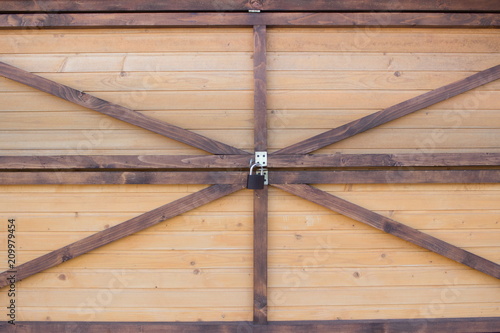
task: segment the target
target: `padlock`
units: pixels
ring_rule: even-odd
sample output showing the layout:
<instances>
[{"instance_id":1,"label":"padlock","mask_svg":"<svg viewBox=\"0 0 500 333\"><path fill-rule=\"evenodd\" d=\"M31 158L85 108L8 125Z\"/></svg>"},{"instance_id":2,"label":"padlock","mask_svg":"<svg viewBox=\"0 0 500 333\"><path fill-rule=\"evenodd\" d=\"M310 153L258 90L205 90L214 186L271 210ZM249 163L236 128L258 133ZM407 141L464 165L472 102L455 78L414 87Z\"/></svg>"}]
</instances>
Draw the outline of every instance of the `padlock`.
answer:
<instances>
[{"instance_id":1,"label":"padlock","mask_svg":"<svg viewBox=\"0 0 500 333\"><path fill-rule=\"evenodd\" d=\"M247 179L247 188L250 189L264 189L265 177L263 174L257 174L253 175L252 173L255 166L260 166L260 164L256 163L250 167L250 172Z\"/></svg>"}]
</instances>

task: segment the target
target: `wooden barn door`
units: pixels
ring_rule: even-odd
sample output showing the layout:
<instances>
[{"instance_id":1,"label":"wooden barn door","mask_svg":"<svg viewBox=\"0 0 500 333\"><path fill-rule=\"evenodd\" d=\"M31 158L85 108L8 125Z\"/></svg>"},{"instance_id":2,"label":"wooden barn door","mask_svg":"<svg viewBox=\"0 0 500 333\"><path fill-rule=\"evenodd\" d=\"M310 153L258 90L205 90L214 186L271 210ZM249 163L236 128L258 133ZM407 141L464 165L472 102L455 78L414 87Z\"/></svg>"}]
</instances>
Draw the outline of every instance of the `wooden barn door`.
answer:
<instances>
[{"instance_id":1,"label":"wooden barn door","mask_svg":"<svg viewBox=\"0 0 500 333\"><path fill-rule=\"evenodd\" d=\"M212 326L216 329L252 330L271 321L420 319L416 328L426 328L436 318L472 318L486 329L499 322L480 318L498 317L500 164L498 101L500 96L499 34L497 30L428 28L277 27L261 22L250 27L220 27L0 30L0 137L1 219L16 221L16 266L2 262L1 287L8 286L13 273L18 283L18 321L94 322L170 322L237 322L232 326ZM266 152L269 184L262 190L245 190L247 174L256 152ZM351 331L366 329L366 322L349 322ZM279 329L304 329L290 324Z\"/></svg>"}]
</instances>

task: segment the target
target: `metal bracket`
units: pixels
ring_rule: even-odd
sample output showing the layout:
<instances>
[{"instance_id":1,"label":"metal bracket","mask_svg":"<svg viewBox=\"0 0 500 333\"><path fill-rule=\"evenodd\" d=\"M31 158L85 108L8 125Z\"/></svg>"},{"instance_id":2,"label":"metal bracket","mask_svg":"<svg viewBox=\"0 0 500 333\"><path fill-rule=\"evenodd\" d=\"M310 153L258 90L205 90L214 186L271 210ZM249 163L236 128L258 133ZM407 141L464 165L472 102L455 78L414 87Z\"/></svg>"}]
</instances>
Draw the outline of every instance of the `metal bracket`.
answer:
<instances>
[{"instance_id":1,"label":"metal bracket","mask_svg":"<svg viewBox=\"0 0 500 333\"><path fill-rule=\"evenodd\" d=\"M255 163L257 163L261 166L263 167L267 167L268 164L267 159L267 155L268 155L266 151L256 151L255 154Z\"/></svg>"},{"instance_id":2,"label":"metal bracket","mask_svg":"<svg viewBox=\"0 0 500 333\"><path fill-rule=\"evenodd\" d=\"M264 168L262 168L256 172L256 174L261 175L265 176L264 177L264 185L269 185L268 169Z\"/></svg>"}]
</instances>

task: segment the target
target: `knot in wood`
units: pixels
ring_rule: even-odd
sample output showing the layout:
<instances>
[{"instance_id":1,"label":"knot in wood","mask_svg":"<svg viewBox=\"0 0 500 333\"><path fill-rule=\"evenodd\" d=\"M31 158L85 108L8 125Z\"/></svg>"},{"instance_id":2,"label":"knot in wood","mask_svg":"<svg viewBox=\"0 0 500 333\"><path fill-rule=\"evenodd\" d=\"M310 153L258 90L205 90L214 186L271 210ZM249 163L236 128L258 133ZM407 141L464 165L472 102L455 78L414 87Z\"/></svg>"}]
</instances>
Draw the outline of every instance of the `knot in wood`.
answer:
<instances>
[{"instance_id":1,"label":"knot in wood","mask_svg":"<svg viewBox=\"0 0 500 333\"><path fill-rule=\"evenodd\" d=\"M265 0L250 0L250 7L253 9L261 10L263 7L263 1Z\"/></svg>"}]
</instances>

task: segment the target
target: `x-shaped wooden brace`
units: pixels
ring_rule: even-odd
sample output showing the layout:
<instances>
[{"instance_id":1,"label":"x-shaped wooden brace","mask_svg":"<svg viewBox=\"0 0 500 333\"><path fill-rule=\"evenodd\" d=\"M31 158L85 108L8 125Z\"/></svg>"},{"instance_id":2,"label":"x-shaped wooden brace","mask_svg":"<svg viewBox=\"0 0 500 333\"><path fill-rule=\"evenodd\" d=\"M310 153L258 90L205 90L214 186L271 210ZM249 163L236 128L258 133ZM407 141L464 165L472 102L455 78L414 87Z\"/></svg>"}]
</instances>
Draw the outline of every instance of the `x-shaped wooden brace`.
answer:
<instances>
[{"instance_id":1,"label":"x-shaped wooden brace","mask_svg":"<svg viewBox=\"0 0 500 333\"><path fill-rule=\"evenodd\" d=\"M216 184L150 211L16 267L18 281L117 240L235 192L245 187L246 171L209 171L209 169L225 168L240 169L248 167L252 154L184 129L146 116L136 111L111 103L88 94L0 62L0 75L104 114L214 154L210 156L49 156L31 157L0 156L0 184L190 184ZM424 171L372 170L368 171L279 171L269 173L270 184L278 188L330 209L497 278L500 278L500 265L386 217L306 184L313 183L483 183L500 181L500 170L442 170ZM417 167L422 166L500 166L500 154L419 154L417 159L413 154L307 155L314 151L486 84L500 78L500 64L458 81L328 131L270 154L268 163L269 167L376 167L399 166ZM262 190L256 190L254 196L254 323L267 324L267 217L268 187ZM254 135L255 151L267 151L266 25L254 26ZM114 169L208 169L204 172L110 171L89 172L95 169ZM6 286L10 271L0 273L0 287ZM55 173L55 171L82 169L89 171Z\"/></svg>"}]
</instances>

